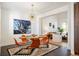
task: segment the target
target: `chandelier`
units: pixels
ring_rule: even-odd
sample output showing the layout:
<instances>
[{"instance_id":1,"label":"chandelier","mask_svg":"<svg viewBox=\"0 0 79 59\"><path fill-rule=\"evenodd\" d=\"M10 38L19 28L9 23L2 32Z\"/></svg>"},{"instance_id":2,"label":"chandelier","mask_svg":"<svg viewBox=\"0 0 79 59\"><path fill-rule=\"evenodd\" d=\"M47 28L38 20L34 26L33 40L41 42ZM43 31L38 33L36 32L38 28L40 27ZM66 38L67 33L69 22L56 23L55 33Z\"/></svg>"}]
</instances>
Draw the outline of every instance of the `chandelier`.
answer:
<instances>
[{"instance_id":1,"label":"chandelier","mask_svg":"<svg viewBox=\"0 0 79 59\"><path fill-rule=\"evenodd\" d=\"M34 19L35 18L35 14L34 11L35 13L34 8L34 4L31 4L31 9L30 13L31 11L30 15L30 19Z\"/></svg>"}]
</instances>

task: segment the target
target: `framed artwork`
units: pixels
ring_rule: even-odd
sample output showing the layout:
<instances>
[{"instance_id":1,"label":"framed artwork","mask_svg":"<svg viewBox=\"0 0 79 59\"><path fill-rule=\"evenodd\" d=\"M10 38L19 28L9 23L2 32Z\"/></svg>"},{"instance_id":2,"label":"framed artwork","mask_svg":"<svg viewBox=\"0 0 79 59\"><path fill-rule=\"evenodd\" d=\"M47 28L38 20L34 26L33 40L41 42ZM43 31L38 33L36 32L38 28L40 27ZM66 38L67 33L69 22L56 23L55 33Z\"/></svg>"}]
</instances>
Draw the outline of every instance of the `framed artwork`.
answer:
<instances>
[{"instance_id":1,"label":"framed artwork","mask_svg":"<svg viewBox=\"0 0 79 59\"><path fill-rule=\"evenodd\" d=\"M52 28L55 28L55 25L53 25Z\"/></svg>"},{"instance_id":2,"label":"framed artwork","mask_svg":"<svg viewBox=\"0 0 79 59\"><path fill-rule=\"evenodd\" d=\"M13 28L14 34L30 34L31 32L31 22L27 20L14 19L13 26L14 30Z\"/></svg>"},{"instance_id":3,"label":"framed artwork","mask_svg":"<svg viewBox=\"0 0 79 59\"><path fill-rule=\"evenodd\" d=\"M49 23L50 28L52 24L53 23Z\"/></svg>"}]
</instances>

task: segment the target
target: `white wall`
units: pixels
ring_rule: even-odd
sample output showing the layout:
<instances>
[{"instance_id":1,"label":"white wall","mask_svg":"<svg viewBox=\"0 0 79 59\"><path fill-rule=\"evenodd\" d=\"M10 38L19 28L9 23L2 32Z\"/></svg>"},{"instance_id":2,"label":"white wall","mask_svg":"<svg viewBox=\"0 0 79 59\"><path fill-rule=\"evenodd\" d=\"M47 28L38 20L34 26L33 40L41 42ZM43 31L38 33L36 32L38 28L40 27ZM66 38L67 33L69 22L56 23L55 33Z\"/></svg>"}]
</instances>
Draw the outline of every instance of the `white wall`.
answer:
<instances>
[{"instance_id":1,"label":"white wall","mask_svg":"<svg viewBox=\"0 0 79 59\"><path fill-rule=\"evenodd\" d=\"M39 29L38 32L39 30L39 35L41 35L41 18L46 17L52 15L58 14L59 13L64 12L68 10L68 5L61 7L47 12L42 14L40 14L38 15L38 19L39 23L38 24Z\"/></svg>"},{"instance_id":2,"label":"white wall","mask_svg":"<svg viewBox=\"0 0 79 59\"><path fill-rule=\"evenodd\" d=\"M61 12L63 13L59 13L57 14L51 15L41 18L41 30L42 34L44 34L48 32L57 32L59 30L57 28L59 27L63 27L64 31L64 33L67 33L68 31L68 24L67 20L68 16L67 18L67 12ZM50 24L51 22L52 26L49 26L49 22ZM55 25L55 28L53 28L53 24L54 25ZM62 25L63 25L64 26L62 26Z\"/></svg>"},{"instance_id":3,"label":"white wall","mask_svg":"<svg viewBox=\"0 0 79 59\"><path fill-rule=\"evenodd\" d=\"M71 54L74 54L74 3L70 3L68 7L68 26L69 30L68 28L69 35L68 39L69 39L68 43L69 41L68 45L68 48L72 49L71 50Z\"/></svg>"},{"instance_id":4,"label":"white wall","mask_svg":"<svg viewBox=\"0 0 79 59\"><path fill-rule=\"evenodd\" d=\"M41 27L42 34L44 34L48 32L56 32L57 30L57 21L56 17L52 16L47 16L49 17L45 17L41 19L41 22L42 26L41 24L42 28ZM53 25L55 25L55 28L53 30ZM51 23L51 26L49 26L49 23Z\"/></svg>"},{"instance_id":5,"label":"white wall","mask_svg":"<svg viewBox=\"0 0 79 59\"><path fill-rule=\"evenodd\" d=\"M64 13L60 13L56 15L57 21L57 25L58 23L57 27L62 27L64 29L64 33L67 33L68 31L68 21L67 12L62 12Z\"/></svg>"},{"instance_id":6,"label":"white wall","mask_svg":"<svg viewBox=\"0 0 79 59\"><path fill-rule=\"evenodd\" d=\"M1 22L2 24L1 28L2 32L1 30L2 35L2 39L1 40L2 46L13 44L15 43L13 39L14 37L18 37L22 35L14 35L13 32L13 19L21 19L26 20L30 18L28 18L29 16L28 12L16 10L2 9L1 14L2 18L1 17L2 20ZM32 28L31 26L32 33L37 34L37 30L36 32L37 28L36 27L38 26L34 25L38 22L35 23L34 20L32 23L31 21Z\"/></svg>"},{"instance_id":7,"label":"white wall","mask_svg":"<svg viewBox=\"0 0 79 59\"><path fill-rule=\"evenodd\" d=\"M0 8L0 48L1 46L1 6Z\"/></svg>"}]
</instances>

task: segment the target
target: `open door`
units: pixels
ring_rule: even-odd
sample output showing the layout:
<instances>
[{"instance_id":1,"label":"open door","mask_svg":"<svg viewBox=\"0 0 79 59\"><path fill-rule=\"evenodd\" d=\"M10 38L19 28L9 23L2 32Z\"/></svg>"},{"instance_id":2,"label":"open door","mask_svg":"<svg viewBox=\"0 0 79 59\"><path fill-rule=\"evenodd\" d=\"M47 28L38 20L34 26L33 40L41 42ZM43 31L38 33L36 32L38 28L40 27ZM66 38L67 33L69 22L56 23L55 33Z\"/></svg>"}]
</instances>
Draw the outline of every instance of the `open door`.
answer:
<instances>
[{"instance_id":1,"label":"open door","mask_svg":"<svg viewBox=\"0 0 79 59\"><path fill-rule=\"evenodd\" d=\"M79 3L75 3L74 8L74 48L75 54L79 55Z\"/></svg>"}]
</instances>

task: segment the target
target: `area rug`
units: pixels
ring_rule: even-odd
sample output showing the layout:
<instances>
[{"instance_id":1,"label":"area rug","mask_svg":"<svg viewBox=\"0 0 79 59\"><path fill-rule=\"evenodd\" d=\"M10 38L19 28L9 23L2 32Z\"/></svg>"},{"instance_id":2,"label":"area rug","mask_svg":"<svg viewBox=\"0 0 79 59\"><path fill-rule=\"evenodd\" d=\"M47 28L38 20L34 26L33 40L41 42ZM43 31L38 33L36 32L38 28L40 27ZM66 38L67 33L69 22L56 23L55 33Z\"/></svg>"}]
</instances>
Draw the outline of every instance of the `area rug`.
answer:
<instances>
[{"instance_id":1,"label":"area rug","mask_svg":"<svg viewBox=\"0 0 79 59\"><path fill-rule=\"evenodd\" d=\"M8 51L11 57L12 56L22 56L20 55L27 56L42 56L50 52L51 51L55 50L55 49L59 48L59 46L51 44L50 43L48 48L41 48L29 49L21 47L19 47L9 48Z\"/></svg>"}]
</instances>

